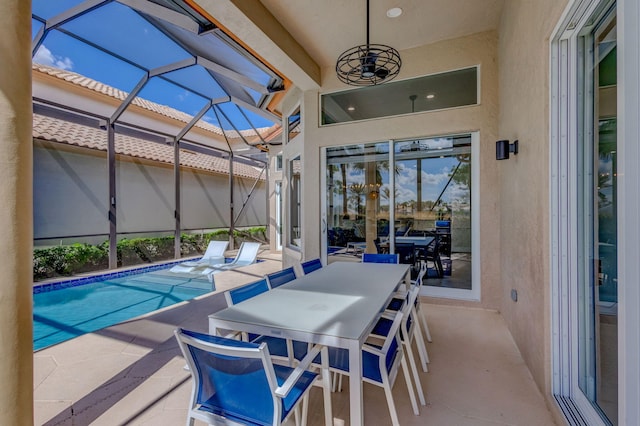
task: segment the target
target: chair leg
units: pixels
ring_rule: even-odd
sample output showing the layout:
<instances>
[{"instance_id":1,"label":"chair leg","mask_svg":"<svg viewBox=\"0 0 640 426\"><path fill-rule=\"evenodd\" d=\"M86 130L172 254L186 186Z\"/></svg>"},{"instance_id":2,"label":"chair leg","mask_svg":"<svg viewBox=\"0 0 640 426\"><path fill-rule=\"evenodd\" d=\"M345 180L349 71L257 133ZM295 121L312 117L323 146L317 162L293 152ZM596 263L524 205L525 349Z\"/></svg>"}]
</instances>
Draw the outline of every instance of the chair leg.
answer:
<instances>
[{"instance_id":1,"label":"chair leg","mask_svg":"<svg viewBox=\"0 0 640 426\"><path fill-rule=\"evenodd\" d=\"M300 421L301 426L305 426L307 425L309 398L309 393L307 392L303 398L302 405L302 406L301 423Z\"/></svg>"},{"instance_id":2,"label":"chair leg","mask_svg":"<svg viewBox=\"0 0 640 426\"><path fill-rule=\"evenodd\" d=\"M417 311L423 327L424 333L425 331L427 341L431 344L432 340L429 328L426 320L426 316L421 307L419 303L417 309Z\"/></svg>"},{"instance_id":3,"label":"chair leg","mask_svg":"<svg viewBox=\"0 0 640 426\"><path fill-rule=\"evenodd\" d=\"M394 402L391 388L390 383L387 381L383 383L383 387L385 394L386 400L387 398L388 407L393 426L400 426L399 420L397 414Z\"/></svg>"},{"instance_id":4,"label":"chair leg","mask_svg":"<svg viewBox=\"0 0 640 426\"><path fill-rule=\"evenodd\" d=\"M416 387L421 405L426 405L426 403L419 376L416 365L411 346L411 342L410 340L407 342L402 342L405 346L405 351L409 360L409 364L411 368L412 373L414 377Z\"/></svg>"},{"instance_id":5,"label":"chair leg","mask_svg":"<svg viewBox=\"0 0 640 426\"><path fill-rule=\"evenodd\" d=\"M413 388L409 370L407 365L406 358L402 355L401 365L407 386L411 404L415 415L417 416L419 415L419 411L415 395Z\"/></svg>"},{"instance_id":6,"label":"chair leg","mask_svg":"<svg viewBox=\"0 0 640 426\"><path fill-rule=\"evenodd\" d=\"M429 371L427 365L429 363L429 359L426 346L424 342L421 330L417 320L415 324L416 329L412 337L416 339L416 344L422 367L422 368L425 373Z\"/></svg>"},{"instance_id":7,"label":"chair leg","mask_svg":"<svg viewBox=\"0 0 640 426\"><path fill-rule=\"evenodd\" d=\"M332 406L331 399L331 378L329 368L329 362L328 347L321 348L321 376L323 387L324 406L325 422L325 426L332 426L333 424Z\"/></svg>"}]
</instances>

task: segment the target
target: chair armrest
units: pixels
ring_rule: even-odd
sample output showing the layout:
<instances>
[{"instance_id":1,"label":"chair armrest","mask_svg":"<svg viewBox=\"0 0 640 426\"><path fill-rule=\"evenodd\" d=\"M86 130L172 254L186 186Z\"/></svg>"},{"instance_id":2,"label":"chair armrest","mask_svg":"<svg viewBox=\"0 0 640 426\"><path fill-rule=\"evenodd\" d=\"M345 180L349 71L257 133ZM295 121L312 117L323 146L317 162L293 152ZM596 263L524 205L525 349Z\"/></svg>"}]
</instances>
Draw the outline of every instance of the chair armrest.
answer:
<instances>
[{"instance_id":1,"label":"chair armrest","mask_svg":"<svg viewBox=\"0 0 640 426\"><path fill-rule=\"evenodd\" d=\"M362 347L362 350L373 354L379 356L383 356L385 355L380 348L375 347L370 345L371 344L364 343Z\"/></svg>"},{"instance_id":2,"label":"chair armrest","mask_svg":"<svg viewBox=\"0 0 640 426\"><path fill-rule=\"evenodd\" d=\"M279 398L285 398L291 390L295 384L300 378L304 372L306 372L314 359L322 350L323 354L322 357L328 357L328 350L326 346L318 345L314 345L287 378L281 387L276 388L275 393Z\"/></svg>"}]
</instances>

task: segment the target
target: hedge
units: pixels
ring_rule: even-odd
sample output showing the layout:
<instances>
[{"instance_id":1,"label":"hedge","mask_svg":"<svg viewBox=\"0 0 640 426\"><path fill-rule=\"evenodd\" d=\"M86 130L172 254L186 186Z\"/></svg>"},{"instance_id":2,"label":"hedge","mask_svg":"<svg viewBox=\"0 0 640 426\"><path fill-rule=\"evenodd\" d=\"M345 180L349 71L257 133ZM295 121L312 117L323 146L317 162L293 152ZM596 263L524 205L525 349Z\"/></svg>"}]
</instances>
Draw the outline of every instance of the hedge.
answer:
<instances>
[{"instance_id":1,"label":"hedge","mask_svg":"<svg viewBox=\"0 0 640 426\"><path fill-rule=\"evenodd\" d=\"M33 276L34 281L42 280L60 276L70 276L80 273L108 269L108 240L98 245L79 243L34 249ZM117 257L118 267L135 265L143 263L151 263L174 258L174 236L169 237L159 237L124 239L117 242ZM181 234L181 256L185 257L203 254L210 240L220 240L225 241L229 239L228 230L219 230L208 233L198 234ZM254 227L234 231L234 242L237 246L243 241L252 241L256 240L266 242L266 227Z\"/></svg>"}]
</instances>

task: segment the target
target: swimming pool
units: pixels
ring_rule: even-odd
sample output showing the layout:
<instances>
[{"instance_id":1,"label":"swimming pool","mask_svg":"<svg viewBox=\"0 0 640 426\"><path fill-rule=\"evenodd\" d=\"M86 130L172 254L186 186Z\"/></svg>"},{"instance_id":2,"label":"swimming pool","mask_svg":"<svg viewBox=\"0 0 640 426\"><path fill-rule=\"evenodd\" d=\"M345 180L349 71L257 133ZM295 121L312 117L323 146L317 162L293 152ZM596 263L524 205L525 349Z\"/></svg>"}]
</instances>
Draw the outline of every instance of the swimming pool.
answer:
<instances>
[{"instance_id":1,"label":"swimming pool","mask_svg":"<svg viewBox=\"0 0 640 426\"><path fill-rule=\"evenodd\" d=\"M130 319L198 296L216 290L206 275L182 274L174 274L167 270L178 262L173 263L142 268L92 277L75 279L57 283L34 286L33 300L34 336L33 343L35 351Z\"/></svg>"}]
</instances>

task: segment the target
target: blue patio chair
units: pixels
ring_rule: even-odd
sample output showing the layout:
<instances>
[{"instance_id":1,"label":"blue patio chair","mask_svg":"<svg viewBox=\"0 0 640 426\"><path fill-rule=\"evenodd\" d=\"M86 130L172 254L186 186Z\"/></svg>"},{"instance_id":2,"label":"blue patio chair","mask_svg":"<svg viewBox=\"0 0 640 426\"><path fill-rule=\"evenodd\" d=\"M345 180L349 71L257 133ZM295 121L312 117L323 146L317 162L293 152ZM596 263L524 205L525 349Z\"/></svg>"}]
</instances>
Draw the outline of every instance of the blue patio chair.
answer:
<instances>
[{"instance_id":1,"label":"blue patio chair","mask_svg":"<svg viewBox=\"0 0 640 426\"><path fill-rule=\"evenodd\" d=\"M295 353L304 356L308 348L308 344L301 342L294 342L281 338L248 333L242 333L243 340L259 344L264 342L268 345L270 353L275 357L289 361L293 360L294 348L295 346ZM249 299L259 294L269 291L267 280L263 279L229 290L225 292L225 297L228 307Z\"/></svg>"},{"instance_id":2,"label":"blue patio chair","mask_svg":"<svg viewBox=\"0 0 640 426\"><path fill-rule=\"evenodd\" d=\"M293 280L297 278L293 267L289 267L279 271L266 275L270 288L273 289Z\"/></svg>"},{"instance_id":3,"label":"blue patio chair","mask_svg":"<svg viewBox=\"0 0 640 426\"><path fill-rule=\"evenodd\" d=\"M379 254L365 253L362 258L362 262L367 263L395 263L395 264L399 263L399 258L398 254Z\"/></svg>"},{"instance_id":4,"label":"blue patio chair","mask_svg":"<svg viewBox=\"0 0 640 426\"><path fill-rule=\"evenodd\" d=\"M230 306L251 298L259 294L269 291L269 287L267 281L263 277L263 279L229 290L225 292L225 297L228 306Z\"/></svg>"},{"instance_id":5,"label":"blue patio chair","mask_svg":"<svg viewBox=\"0 0 640 426\"><path fill-rule=\"evenodd\" d=\"M316 270L321 269L323 265L322 265L321 261L319 258L311 260L302 263L301 266L303 271L305 275L310 273Z\"/></svg>"},{"instance_id":6,"label":"blue patio chair","mask_svg":"<svg viewBox=\"0 0 640 426\"><path fill-rule=\"evenodd\" d=\"M309 355L295 368L273 364L266 343L258 344L202 334L178 328L174 332L183 355L187 362L193 377L191 399L188 414L188 425L193 425L196 419L209 424L228 424L281 425L295 411L298 418L300 403L303 408L302 413L306 416L309 391L318 374L307 370L313 358L326 349L315 346L309 351Z\"/></svg>"},{"instance_id":7,"label":"blue patio chair","mask_svg":"<svg viewBox=\"0 0 640 426\"><path fill-rule=\"evenodd\" d=\"M392 390L396 380L399 368L402 368L411 404L415 415L420 415L408 368L399 334L399 329L403 320L403 312L398 312L394 316L382 346L378 346L365 342L362 348L362 367L363 381L384 388L385 394L393 426L399 426L399 422L393 399ZM349 374L349 361L348 350L341 348L329 348L329 371L345 374ZM319 361L317 356L315 362Z\"/></svg>"},{"instance_id":8,"label":"blue patio chair","mask_svg":"<svg viewBox=\"0 0 640 426\"><path fill-rule=\"evenodd\" d=\"M421 405L426 405L425 399L419 375L413 354L412 343L415 342L421 360L423 371L427 372L426 348L423 341L419 323L417 320L414 304L418 296L419 288L414 286L409 292L406 292L406 296L399 310L403 314L403 319L400 329L400 337L404 347L404 351L409 361L409 365L413 374L417 392ZM390 331L393 322L393 316L383 314L374 328L371 334L385 339Z\"/></svg>"},{"instance_id":9,"label":"blue patio chair","mask_svg":"<svg viewBox=\"0 0 640 426\"><path fill-rule=\"evenodd\" d=\"M421 326L421 330L425 335L426 340L431 343L432 339L426 318L421 304L417 296L414 303L415 316L420 320ZM416 288L419 296L419 288L422 286L424 278L427 272L427 266L425 262L421 262L421 267L415 281L412 281L413 288ZM404 293L400 292L398 296L392 299L387 308L389 310L398 311L404 301ZM426 363L429 362L425 346Z\"/></svg>"}]
</instances>

